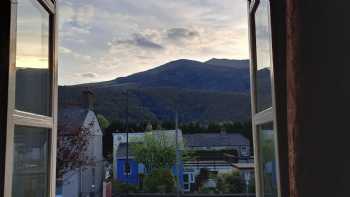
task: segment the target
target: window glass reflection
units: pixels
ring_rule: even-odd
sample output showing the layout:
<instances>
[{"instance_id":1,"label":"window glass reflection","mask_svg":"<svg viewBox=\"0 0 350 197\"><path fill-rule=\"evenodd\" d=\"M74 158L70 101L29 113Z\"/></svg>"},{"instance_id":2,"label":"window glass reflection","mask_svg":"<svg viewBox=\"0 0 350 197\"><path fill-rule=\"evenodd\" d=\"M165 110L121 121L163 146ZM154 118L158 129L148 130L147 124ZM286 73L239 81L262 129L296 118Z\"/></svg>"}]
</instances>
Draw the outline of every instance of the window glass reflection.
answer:
<instances>
[{"instance_id":1,"label":"window glass reflection","mask_svg":"<svg viewBox=\"0 0 350 197\"><path fill-rule=\"evenodd\" d=\"M23 111L45 115L50 115L50 80L49 57L49 13L39 4L37 0L18 0L17 31L17 41L16 64L16 109Z\"/></svg>"},{"instance_id":2,"label":"window glass reflection","mask_svg":"<svg viewBox=\"0 0 350 197\"><path fill-rule=\"evenodd\" d=\"M260 159L262 172L261 177L262 175L262 180L264 197L277 197L277 177L276 172L277 172L276 168L275 145L275 140L274 135L273 124L271 123L270 123L258 126L259 137L260 155Z\"/></svg>"},{"instance_id":3,"label":"window glass reflection","mask_svg":"<svg viewBox=\"0 0 350 197\"><path fill-rule=\"evenodd\" d=\"M270 71L271 69L271 42L270 38L271 34L270 32L269 17L269 5L268 0L261 0L255 14L256 41L256 55L257 60L256 64L257 68L256 79L256 110L259 112L268 108L272 106L271 83Z\"/></svg>"},{"instance_id":4,"label":"window glass reflection","mask_svg":"<svg viewBox=\"0 0 350 197\"><path fill-rule=\"evenodd\" d=\"M14 134L14 152L13 175L13 193L12 197L47 197L48 191L48 138L49 138L48 134L49 130L41 128L15 127Z\"/></svg>"}]
</instances>

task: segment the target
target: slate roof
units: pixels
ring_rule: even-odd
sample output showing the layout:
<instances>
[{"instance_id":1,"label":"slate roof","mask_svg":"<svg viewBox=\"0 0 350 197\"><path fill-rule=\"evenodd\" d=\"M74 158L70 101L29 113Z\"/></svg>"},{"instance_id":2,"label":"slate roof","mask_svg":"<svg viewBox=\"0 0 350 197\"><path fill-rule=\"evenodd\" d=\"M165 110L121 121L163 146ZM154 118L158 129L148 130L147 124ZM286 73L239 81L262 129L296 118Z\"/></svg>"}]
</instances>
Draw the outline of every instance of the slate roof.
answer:
<instances>
[{"instance_id":1,"label":"slate roof","mask_svg":"<svg viewBox=\"0 0 350 197\"><path fill-rule=\"evenodd\" d=\"M227 146L248 145L249 145L249 140L240 134L232 134L212 133L199 133L197 134L187 134L183 135L184 141L185 141L185 145L189 147L210 147Z\"/></svg>"},{"instance_id":2,"label":"slate roof","mask_svg":"<svg viewBox=\"0 0 350 197\"><path fill-rule=\"evenodd\" d=\"M127 143L121 143L118 148L117 153L117 158L119 158L117 159L126 158L126 147ZM131 159L134 155L134 154L131 147L132 147L132 143L129 143L129 147L128 154Z\"/></svg>"},{"instance_id":3,"label":"slate roof","mask_svg":"<svg viewBox=\"0 0 350 197\"><path fill-rule=\"evenodd\" d=\"M86 117L88 112L88 109L81 107L83 106L77 105L67 105L69 106L60 107L58 111L58 122L59 134L64 135L73 134L83 126Z\"/></svg>"}]
</instances>

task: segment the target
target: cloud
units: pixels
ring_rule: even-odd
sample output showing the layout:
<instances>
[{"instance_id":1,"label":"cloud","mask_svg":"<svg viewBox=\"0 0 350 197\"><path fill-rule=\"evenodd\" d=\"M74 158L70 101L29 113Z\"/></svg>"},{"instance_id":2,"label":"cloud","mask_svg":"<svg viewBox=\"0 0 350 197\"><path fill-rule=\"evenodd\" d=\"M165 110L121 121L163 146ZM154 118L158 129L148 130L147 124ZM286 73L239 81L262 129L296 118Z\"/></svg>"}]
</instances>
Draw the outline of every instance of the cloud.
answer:
<instances>
[{"instance_id":1,"label":"cloud","mask_svg":"<svg viewBox=\"0 0 350 197\"><path fill-rule=\"evenodd\" d=\"M173 1L151 0L138 1L124 0L101 0L97 1L91 0L58 0L60 8L60 49L60 84L72 84L97 81L108 80L149 69L175 59L192 59L201 61L215 57L224 58L248 58L248 47L246 9L246 1L219 0L179 0Z\"/></svg>"},{"instance_id":2,"label":"cloud","mask_svg":"<svg viewBox=\"0 0 350 197\"><path fill-rule=\"evenodd\" d=\"M163 46L155 42L149 38L141 34L135 33L132 37L131 39L123 40L117 40L115 43L118 45L132 45L141 48L159 50L163 50L164 48Z\"/></svg>"},{"instance_id":3,"label":"cloud","mask_svg":"<svg viewBox=\"0 0 350 197\"><path fill-rule=\"evenodd\" d=\"M173 40L183 40L192 39L196 37L199 37L200 35L198 31L188 29L184 28L172 28L167 30L167 38Z\"/></svg>"},{"instance_id":4,"label":"cloud","mask_svg":"<svg viewBox=\"0 0 350 197\"><path fill-rule=\"evenodd\" d=\"M68 54L72 52L71 50L62 46L59 47L59 52L63 54Z\"/></svg>"},{"instance_id":5,"label":"cloud","mask_svg":"<svg viewBox=\"0 0 350 197\"><path fill-rule=\"evenodd\" d=\"M97 74L92 72L87 72L89 73L81 73L80 76L84 78L96 78L98 75Z\"/></svg>"},{"instance_id":6,"label":"cloud","mask_svg":"<svg viewBox=\"0 0 350 197\"><path fill-rule=\"evenodd\" d=\"M75 17L75 21L76 21L78 25L83 26L89 25L93 18L94 18L95 14L95 10L94 6L90 5L85 5L81 7L80 7L76 10Z\"/></svg>"}]
</instances>

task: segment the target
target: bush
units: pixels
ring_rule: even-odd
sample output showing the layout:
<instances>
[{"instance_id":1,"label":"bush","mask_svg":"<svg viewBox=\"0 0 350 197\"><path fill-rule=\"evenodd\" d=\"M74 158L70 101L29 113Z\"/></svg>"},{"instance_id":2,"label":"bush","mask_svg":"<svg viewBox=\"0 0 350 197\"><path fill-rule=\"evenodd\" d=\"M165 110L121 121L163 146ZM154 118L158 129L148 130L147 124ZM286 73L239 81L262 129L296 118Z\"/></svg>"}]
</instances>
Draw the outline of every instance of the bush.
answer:
<instances>
[{"instance_id":1,"label":"bush","mask_svg":"<svg viewBox=\"0 0 350 197\"><path fill-rule=\"evenodd\" d=\"M175 179L170 170L166 169L157 169L159 170L155 170L150 174L146 176L145 177L144 182L144 186L145 192L155 193L156 192L165 193L169 193L174 191L175 185Z\"/></svg>"},{"instance_id":2,"label":"bush","mask_svg":"<svg viewBox=\"0 0 350 197\"><path fill-rule=\"evenodd\" d=\"M223 193L241 193L245 192L245 184L240 175L238 172L233 172L233 173L221 175L218 179L217 186L218 190Z\"/></svg>"},{"instance_id":3,"label":"bush","mask_svg":"<svg viewBox=\"0 0 350 197\"><path fill-rule=\"evenodd\" d=\"M134 185L128 184L113 180L112 182L112 186L116 193L123 193L130 192L134 192L134 193L138 191L138 187Z\"/></svg>"}]
</instances>

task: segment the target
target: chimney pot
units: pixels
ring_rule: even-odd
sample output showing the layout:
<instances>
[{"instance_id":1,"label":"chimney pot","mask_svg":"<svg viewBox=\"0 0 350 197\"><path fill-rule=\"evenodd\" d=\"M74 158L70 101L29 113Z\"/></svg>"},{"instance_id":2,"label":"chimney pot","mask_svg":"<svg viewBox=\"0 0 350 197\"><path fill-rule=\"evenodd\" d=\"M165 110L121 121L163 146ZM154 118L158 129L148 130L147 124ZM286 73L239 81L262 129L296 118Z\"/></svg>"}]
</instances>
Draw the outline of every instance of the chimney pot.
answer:
<instances>
[{"instance_id":1,"label":"chimney pot","mask_svg":"<svg viewBox=\"0 0 350 197\"><path fill-rule=\"evenodd\" d=\"M96 101L95 95L91 90L87 89L83 91L82 92L82 101L83 107L90 110L94 110L94 106Z\"/></svg>"}]
</instances>

